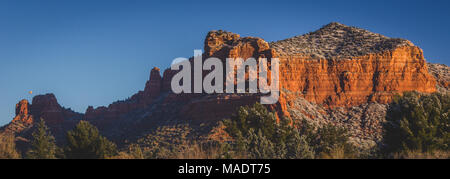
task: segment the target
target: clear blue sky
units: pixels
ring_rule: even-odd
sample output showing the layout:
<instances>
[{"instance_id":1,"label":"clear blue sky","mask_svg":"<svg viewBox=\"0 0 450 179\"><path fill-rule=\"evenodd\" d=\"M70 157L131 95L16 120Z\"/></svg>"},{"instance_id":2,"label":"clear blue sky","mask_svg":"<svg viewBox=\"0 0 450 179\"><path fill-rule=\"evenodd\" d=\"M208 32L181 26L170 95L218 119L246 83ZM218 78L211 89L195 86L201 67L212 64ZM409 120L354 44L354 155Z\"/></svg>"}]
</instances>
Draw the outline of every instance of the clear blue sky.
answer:
<instances>
[{"instance_id":1,"label":"clear blue sky","mask_svg":"<svg viewBox=\"0 0 450 179\"><path fill-rule=\"evenodd\" d=\"M34 94L55 93L61 105L71 108L78 112L84 112L88 105L98 106L107 105L114 101L125 99L143 88L152 67L157 66L166 69L174 58L193 56L193 49L202 49L204 37L209 30L222 29L246 36L258 36L270 42L313 31L330 22L335 21L364 28L392 37L399 37L409 39L424 50L426 58L430 61L449 65L450 53L450 2L446 0L421 1L407 0L398 0L370 1L366 0L342 1L286 1L282 0L270 1L174 1L100 0L0 0L0 125L5 124L13 119L15 104L21 99L32 99L28 92L32 90Z\"/></svg>"}]
</instances>

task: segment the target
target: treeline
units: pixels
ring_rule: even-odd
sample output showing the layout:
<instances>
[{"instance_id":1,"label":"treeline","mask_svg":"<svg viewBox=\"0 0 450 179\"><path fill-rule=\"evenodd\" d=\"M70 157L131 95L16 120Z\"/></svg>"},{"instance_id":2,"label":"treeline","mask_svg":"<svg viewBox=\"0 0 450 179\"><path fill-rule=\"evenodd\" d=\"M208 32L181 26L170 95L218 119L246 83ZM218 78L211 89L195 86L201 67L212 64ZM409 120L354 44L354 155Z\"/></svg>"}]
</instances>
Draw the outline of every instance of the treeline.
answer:
<instances>
[{"instance_id":1,"label":"treeline","mask_svg":"<svg viewBox=\"0 0 450 179\"><path fill-rule=\"evenodd\" d=\"M50 133L43 120L38 123L37 128L34 132L30 150L22 157L15 151L14 136L0 136L0 158L11 158L52 159L56 158L117 159L236 159L312 159L323 158L327 159L354 158L449 158L449 148L450 140L449 129L450 125L449 112L450 96L436 93L427 95L414 92L409 92L395 98L388 111L384 128L384 141L379 147L370 152L359 151L349 141L349 135L345 129L330 125L319 127L310 125L303 121L294 123L286 119L281 119L277 122L275 115L260 104L242 107L229 119L220 122L218 128L223 129L226 136L223 140L208 140L192 137L192 129L186 125L169 126L161 127L151 134L128 146L124 149L118 150L115 144L100 135L97 128L85 121L81 121L75 128L66 134L67 144L62 147L56 146L54 137Z\"/></svg>"},{"instance_id":2,"label":"treeline","mask_svg":"<svg viewBox=\"0 0 450 179\"><path fill-rule=\"evenodd\" d=\"M14 137L9 135L0 136L1 140L0 147L0 158L15 158L38 159L58 159L56 158L65 159L102 159L111 157L117 155L117 149L115 144L99 134L99 132L97 128L86 121L80 121L73 130L67 132L66 136L67 140L67 144L63 147L58 147L55 142L55 139L50 132L43 119L37 124L36 129L32 134L31 146L24 156L20 156L18 152L15 149Z\"/></svg>"},{"instance_id":3,"label":"treeline","mask_svg":"<svg viewBox=\"0 0 450 179\"><path fill-rule=\"evenodd\" d=\"M416 92L408 92L401 96L396 97L390 107L386 118L387 122L384 127L384 147L381 148L381 153L388 158L450 158L450 147L450 95L446 94L435 93L430 95L421 94Z\"/></svg>"}]
</instances>

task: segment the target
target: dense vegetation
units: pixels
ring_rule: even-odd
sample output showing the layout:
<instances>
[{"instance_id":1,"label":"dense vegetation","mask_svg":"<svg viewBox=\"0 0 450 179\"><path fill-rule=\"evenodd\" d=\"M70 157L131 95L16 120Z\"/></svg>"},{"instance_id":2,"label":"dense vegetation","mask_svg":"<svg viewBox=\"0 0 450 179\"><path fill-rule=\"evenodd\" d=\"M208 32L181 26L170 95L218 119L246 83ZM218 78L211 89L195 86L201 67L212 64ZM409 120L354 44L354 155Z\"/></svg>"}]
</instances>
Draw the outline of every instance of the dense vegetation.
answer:
<instances>
[{"instance_id":1,"label":"dense vegetation","mask_svg":"<svg viewBox=\"0 0 450 179\"><path fill-rule=\"evenodd\" d=\"M67 138L67 143L63 148L59 148L55 143L55 139L51 134L48 128L45 124L44 120L41 119L32 134L32 137L30 149L26 153L25 158L34 159L54 159L58 158L77 159L102 159L111 157L117 155L117 152L115 144L100 135L97 128L86 121L82 121L72 130L67 132L66 136ZM0 137L0 157L5 159L20 158L20 156L16 151L14 139L12 135L1 134Z\"/></svg>"},{"instance_id":2,"label":"dense vegetation","mask_svg":"<svg viewBox=\"0 0 450 179\"><path fill-rule=\"evenodd\" d=\"M296 130L288 124L287 120L283 120L279 123L277 123L274 113L270 113L262 104L256 104L252 107L242 107L238 110L237 114L230 119L224 121L228 133L235 139L235 143L233 145L233 149L238 152L244 154L248 158L313 158L314 152L307 143L305 137L300 135L298 130Z\"/></svg>"},{"instance_id":3,"label":"dense vegetation","mask_svg":"<svg viewBox=\"0 0 450 179\"><path fill-rule=\"evenodd\" d=\"M426 95L414 92L409 92L395 98L387 113L384 129L384 140L382 145L369 155L363 154L355 148L349 141L349 136L346 130L333 125L313 126L304 121L293 122L287 119L277 119L274 113L269 111L261 104L240 107L236 113L229 119L219 122L217 129L224 132L220 134L230 137L226 139L216 140L200 135L187 125L163 126L146 136L118 151L114 143L101 136L97 128L86 121L82 121L72 130L66 133L67 141L63 148L56 147L55 140L42 119L35 127L29 151L25 153L24 157L33 159L38 158L48 159L61 158L88 158L100 159L104 158L123 159L157 159L228 158L273 159L350 158L444 158L449 158L449 149L450 139L449 130L450 124L449 113L450 96L441 94L432 94ZM0 158L22 158L15 148L14 137L10 135L0 134Z\"/></svg>"},{"instance_id":4,"label":"dense vegetation","mask_svg":"<svg viewBox=\"0 0 450 179\"><path fill-rule=\"evenodd\" d=\"M37 126L37 127L36 131L32 133L33 139L31 142L31 148L27 153L26 157L30 159L55 159L56 157L57 147L55 143L55 139L51 134L43 119L41 119Z\"/></svg>"},{"instance_id":5,"label":"dense vegetation","mask_svg":"<svg viewBox=\"0 0 450 179\"><path fill-rule=\"evenodd\" d=\"M448 157L450 141L450 120L449 116L450 108L450 96L437 93L429 95L423 95L416 92L409 92L401 96L397 96L394 100L390 109L387 114L387 122L385 126L385 132L384 141L385 145L384 152L387 157L413 158L417 155L422 158L434 157L442 157L441 155Z\"/></svg>"},{"instance_id":6,"label":"dense vegetation","mask_svg":"<svg viewBox=\"0 0 450 179\"><path fill-rule=\"evenodd\" d=\"M245 153L248 158L279 158L298 159L321 158L349 158L353 157L353 147L349 142L347 133L344 129L330 125L317 128L309 125L305 122L301 122L299 126L291 125L289 120L283 119L277 122L274 113L270 112L262 105L258 103L251 107L247 106L239 109L237 114L230 119L224 122L227 127L227 131L236 139L234 150Z\"/></svg>"},{"instance_id":7,"label":"dense vegetation","mask_svg":"<svg viewBox=\"0 0 450 179\"><path fill-rule=\"evenodd\" d=\"M72 158L79 159L77 158L88 159L94 159L105 158L110 157L116 155L117 151L116 149L116 145L104 137L100 135L97 128L86 121L81 121L75 128L74 130L67 132L67 138L68 144L64 149L64 153L66 158Z\"/></svg>"}]
</instances>

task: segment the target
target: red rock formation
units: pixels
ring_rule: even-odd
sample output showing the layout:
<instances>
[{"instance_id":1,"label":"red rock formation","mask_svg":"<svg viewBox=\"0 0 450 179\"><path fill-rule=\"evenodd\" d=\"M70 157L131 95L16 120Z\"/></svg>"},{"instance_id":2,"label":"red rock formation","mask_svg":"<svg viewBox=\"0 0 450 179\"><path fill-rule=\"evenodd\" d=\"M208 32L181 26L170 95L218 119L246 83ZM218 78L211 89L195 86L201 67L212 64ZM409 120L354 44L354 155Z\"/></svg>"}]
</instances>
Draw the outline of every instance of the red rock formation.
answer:
<instances>
[{"instance_id":1,"label":"red rock formation","mask_svg":"<svg viewBox=\"0 0 450 179\"><path fill-rule=\"evenodd\" d=\"M34 97L32 104L29 104L27 100L21 100L16 106L16 115L12 121L12 122L1 128L3 128L7 132L14 134L22 135L22 132L26 132L23 134L26 136L30 134L28 129L34 126L35 123L41 119L45 121L46 125L50 127L51 130L55 137L59 139L64 138L65 130L75 125L77 121L81 120L83 114L76 113L69 109L66 109L60 106L57 101L55 96L52 94L47 94L45 95L39 95Z\"/></svg>"},{"instance_id":2,"label":"red rock formation","mask_svg":"<svg viewBox=\"0 0 450 179\"><path fill-rule=\"evenodd\" d=\"M206 57L217 57L222 60L224 60L227 58L242 58L245 60L251 57L257 58L261 57L271 58L272 50L267 42L260 38L250 37L241 38L240 35L229 32L217 31L210 31L207 36L204 43L204 48Z\"/></svg>"},{"instance_id":3,"label":"red rock formation","mask_svg":"<svg viewBox=\"0 0 450 179\"><path fill-rule=\"evenodd\" d=\"M65 117L63 108L60 106L54 94L47 94L45 95L39 95L34 97L32 101L32 108L31 112L35 118L39 119L40 118L44 119L47 124L49 125L56 124L60 124L64 121Z\"/></svg>"},{"instance_id":4,"label":"red rock formation","mask_svg":"<svg viewBox=\"0 0 450 179\"><path fill-rule=\"evenodd\" d=\"M331 24L318 32L309 34L303 38L299 37L278 43L269 44L260 38L248 37L242 38L236 34L219 31L212 31L206 36L203 58L212 57L217 57L223 60L229 57L246 59L250 57L258 58L262 57L269 58L276 57L280 59L280 74L281 95L278 103L267 107L278 112L278 117L285 116L290 116L288 109L300 97L304 98L310 102L323 105L330 108L355 106L373 101L386 104L391 101L394 95L402 92L415 90L428 93L436 91L436 81L428 72L426 63L421 49L404 40L392 39L358 29L343 26L339 24ZM165 70L162 77L158 68L153 68L150 73L150 79L146 84L144 90L137 93L127 100L116 102L106 107L99 107L95 109L91 106L87 109L83 119L89 120L99 127L101 131L108 130L115 135L120 130L125 130L122 125L130 124L127 130L134 131L138 128L143 131L147 131L146 127L153 127L167 120L174 122L181 120L207 122L213 122L231 116L239 106L252 104L258 102L261 94L171 94L171 79L177 72L169 69ZM31 106L25 101L21 101L17 106L15 121L21 121L27 123L42 117L49 125L64 123L77 116L74 112L61 108L53 94L35 96ZM335 36L327 34L334 31L339 32L336 40ZM353 39L344 39L351 36L340 33L348 31ZM327 45L328 40L336 41L331 46ZM293 43L296 47L285 46Z\"/></svg>"},{"instance_id":5,"label":"red rock formation","mask_svg":"<svg viewBox=\"0 0 450 179\"><path fill-rule=\"evenodd\" d=\"M207 56L216 56L220 57L227 56L229 52L228 51L232 48L230 47L236 40L240 39L240 35L232 33L230 33L219 31L212 31L210 32L209 32L205 40L205 45L204 49Z\"/></svg>"},{"instance_id":6,"label":"red rock formation","mask_svg":"<svg viewBox=\"0 0 450 179\"><path fill-rule=\"evenodd\" d=\"M158 96L160 93L162 89L162 78L160 74L160 69L156 67L154 67L151 71L150 75L150 79L146 84L145 90L144 91L145 97L149 100L150 100Z\"/></svg>"},{"instance_id":7,"label":"red rock formation","mask_svg":"<svg viewBox=\"0 0 450 179\"><path fill-rule=\"evenodd\" d=\"M249 37L243 38L236 34L220 31L210 31L205 40L205 58L212 56L217 57L223 60L227 58L241 58L246 59L252 57L256 58L263 57L269 58L276 57L280 59L280 81L282 92L278 103L268 107L277 111L280 116L289 116L287 108L289 102L301 96L311 102L331 107L343 106L348 107L362 104L373 101L385 104L390 102L395 94L414 90L428 93L436 91L434 78L427 71L427 66L421 49L406 41L394 41L384 37L380 38L384 44L388 43L396 48L375 53L369 53L365 55L326 59L306 54L285 54L281 55L266 42L260 38ZM223 101L223 97L213 97L206 100L195 100L195 103L190 103L180 112L185 116L196 119L216 118L226 116L223 111L233 110L231 104L250 104L259 100L255 98L241 97L236 96ZM197 96L193 95L180 95L171 94L164 102L188 101ZM163 83L163 91L170 91L170 79L176 72L168 69L164 72ZM365 31L355 30L359 33L369 33ZM353 53L354 49L346 49ZM372 36L380 36L375 34L368 34ZM395 46L395 42L402 45ZM225 107L228 103L231 107Z\"/></svg>"},{"instance_id":8,"label":"red rock formation","mask_svg":"<svg viewBox=\"0 0 450 179\"><path fill-rule=\"evenodd\" d=\"M205 53L211 55L224 59L228 57L239 57L243 58L256 57L276 57L280 59L280 81L282 92L279 102L275 107L282 111L280 114L289 115L287 111L287 103L293 99L299 97L303 97L312 102L325 105L330 107L341 106L354 106L373 101L381 103L389 103L394 95L406 91L410 91L414 90L429 93L436 91L435 82L434 78L428 73L426 63L421 49L415 46L403 46L377 53L343 59L339 58L326 59L314 57L306 54L285 55L281 56L273 49L269 48L268 43L258 38L242 38L238 35L234 35L228 32L221 32L213 31L208 34L205 43ZM283 92L287 90L289 93Z\"/></svg>"},{"instance_id":9,"label":"red rock formation","mask_svg":"<svg viewBox=\"0 0 450 179\"><path fill-rule=\"evenodd\" d=\"M28 101L24 99L25 100L21 100L16 106L16 115L13 120L13 122L18 122L23 124L28 125L33 123L33 116L29 114L29 105Z\"/></svg>"},{"instance_id":10,"label":"red rock formation","mask_svg":"<svg viewBox=\"0 0 450 179\"><path fill-rule=\"evenodd\" d=\"M436 91L434 78L428 73L426 63L421 48L405 46L390 51L386 51L380 54L371 54L354 58L347 60L310 59L309 57L280 57L282 60L280 68L281 78L281 87L295 93L311 102L333 106L353 106L362 104L371 101L375 101L381 103L389 103L394 95L406 91L418 91L428 93Z\"/></svg>"}]
</instances>

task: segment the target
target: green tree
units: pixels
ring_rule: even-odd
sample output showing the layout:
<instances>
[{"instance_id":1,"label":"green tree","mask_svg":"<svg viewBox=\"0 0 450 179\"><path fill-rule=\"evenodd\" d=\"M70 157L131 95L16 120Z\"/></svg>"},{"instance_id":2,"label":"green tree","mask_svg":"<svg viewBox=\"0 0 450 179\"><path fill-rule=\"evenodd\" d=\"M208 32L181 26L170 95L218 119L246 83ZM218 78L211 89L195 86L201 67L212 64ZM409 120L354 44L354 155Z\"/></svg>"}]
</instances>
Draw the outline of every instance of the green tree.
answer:
<instances>
[{"instance_id":1,"label":"green tree","mask_svg":"<svg viewBox=\"0 0 450 179\"><path fill-rule=\"evenodd\" d=\"M385 126L384 141L386 145L384 149L385 154L393 153L414 151L423 152L431 152L436 150L449 151L450 137L450 120L449 116L450 112L450 96L437 93L427 95L414 92L407 92L400 96L395 97L388 111L386 119L388 121Z\"/></svg>"},{"instance_id":2,"label":"green tree","mask_svg":"<svg viewBox=\"0 0 450 179\"><path fill-rule=\"evenodd\" d=\"M256 105L250 106L240 107L236 114L230 119L223 121L226 127L226 131L235 139L234 148L238 153L245 152L249 158L266 159L289 158L313 158L314 154L313 150L308 144L305 137L300 136L299 130L289 124L288 120L282 119L278 124L274 113L268 111L266 107L258 103L254 104Z\"/></svg>"},{"instance_id":3,"label":"green tree","mask_svg":"<svg viewBox=\"0 0 450 179\"><path fill-rule=\"evenodd\" d=\"M55 143L55 139L51 134L43 119L41 119L37 126L36 132L35 130L32 135L33 139L31 143L31 148L27 153L26 157L32 159L55 159L56 157L56 153L57 147Z\"/></svg>"},{"instance_id":4,"label":"green tree","mask_svg":"<svg viewBox=\"0 0 450 179\"><path fill-rule=\"evenodd\" d=\"M75 128L75 129L67 132L67 141L68 143L66 147L64 152L66 157L72 159L102 159L106 158L111 157L117 154L116 145L99 134L99 132L97 128L86 121L81 121Z\"/></svg>"},{"instance_id":5,"label":"green tree","mask_svg":"<svg viewBox=\"0 0 450 179\"><path fill-rule=\"evenodd\" d=\"M275 137L276 129L277 124L275 114L268 111L263 105L257 103L252 106L243 106L239 108L236 114L232 116L232 118L224 121L224 125L226 126L226 131L235 138L238 134L242 134L245 139L248 135L248 131L252 128L256 131L261 130L265 137L271 140Z\"/></svg>"}]
</instances>

